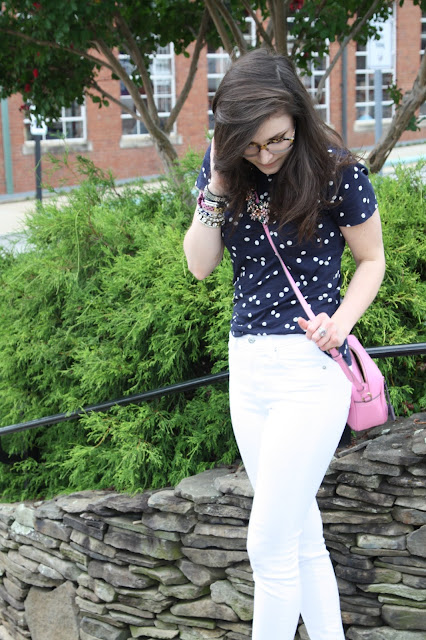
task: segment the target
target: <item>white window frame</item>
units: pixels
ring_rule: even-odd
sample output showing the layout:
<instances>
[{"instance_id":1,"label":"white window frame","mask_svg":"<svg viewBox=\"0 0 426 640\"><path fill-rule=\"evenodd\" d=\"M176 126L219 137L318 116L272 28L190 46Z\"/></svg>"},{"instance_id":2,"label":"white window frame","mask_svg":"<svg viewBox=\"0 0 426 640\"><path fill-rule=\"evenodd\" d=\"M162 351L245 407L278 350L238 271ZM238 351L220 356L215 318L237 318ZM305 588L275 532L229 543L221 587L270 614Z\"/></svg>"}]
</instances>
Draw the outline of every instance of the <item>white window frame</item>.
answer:
<instances>
[{"instance_id":1,"label":"white window frame","mask_svg":"<svg viewBox=\"0 0 426 640\"><path fill-rule=\"evenodd\" d=\"M176 102L176 85L174 43L170 43L165 47L159 47L158 51L150 55L150 76L153 87L154 100L157 107L160 100L166 98L170 100L170 110L166 111L158 111L159 118L167 118L170 114ZM122 146L126 146L123 141L141 140L150 143L151 137L148 132L143 130L144 126L142 121L132 117L129 113L123 111L121 115L122 126L125 120L135 120L136 131L131 133L122 131ZM156 63L162 60L168 60L171 70L167 73L156 72ZM170 82L170 93L158 93L157 88L163 84L166 79ZM130 105L134 105L133 101L128 94L121 94L120 99L126 98L126 104ZM131 62L129 54L119 54L119 59ZM176 122L171 133L176 134ZM163 51L167 48L167 52Z\"/></svg>"},{"instance_id":2,"label":"white window frame","mask_svg":"<svg viewBox=\"0 0 426 640\"><path fill-rule=\"evenodd\" d=\"M324 75L325 71L328 67L329 63L329 56L327 53L324 57L325 65L325 69L317 69L315 66L314 59L310 64L310 75L306 74L302 75L301 79L305 87L313 100L315 108L319 113L326 116L322 119L328 124L330 124L330 75L326 80L323 93L323 104L316 104L315 100L316 90L316 79Z\"/></svg>"},{"instance_id":3,"label":"white window frame","mask_svg":"<svg viewBox=\"0 0 426 640\"><path fill-rule=\"evenodd\" d=\"M370 94L370 99L355 101L356 116L354 126L355 131L360 131L368 129L373 129L375 125L374 109L375 105L374 94L374 70L367 68L367 46L360 47L358 44L356 52L355 91L359 88L366 93L367 99ZM393 84L396 80L396 71L395 67L396 57L396 13L395 6L393 12L389 19L391 22L391 50L392 62L390 67L383 70L383 76L386 74L391 74ZM395 107L392 100L383 98L382 101L382 109L392 106L392 112L390 116L383 117L382 122L386 124L391 122ZM358 69L358 60L364 60L366 65L362 68ZM365 84L360 86L357 79L361 77L365 77ZM364 109L364 113L362 117L358 117L358 109ZM387 89L388 83L382 85L382 91Z\"/></svg>"},{"instance_id":4,"label":"white window frame","mask_svg":"<svg viewBox=\"0 0 426 640\"><path fill-rule=\"evenodd\" d=\"M85 102L79 106L80 110L80 116L67 116L66 113L67 108L63 107L61 109L61 115L59 119L54 121L45 120L48 128L49 128L49 122L61 123L62 135L59 132L55 131L55 135L48 131L40 136L42 140L46 145L55 145L59 142L64 139L68 142L74 143L82 143L87 141L87 126L86 107ZM67 136L67 123L71 122L77 122L82 123L82 136L73 137ZM26 117L24 120L24 124L26 129L26 142L30 143L34 141L30 131L30 118Z\"/></svg>"},{"instance_id":5,"label":"white window frame","mask_svg":"<svg viewBox=\"0 0 426 640\"><path fill-rule=\"evenodd\" d=\"M209 132L212 133L213 113L210 107L210 99L214 97L215 91L209 91L209 80L221 80L230 66L231 62L230 56L226 52L223 47L219 47L215 52L207 53L207 65L211 61L216 61L215 65L216 71L212 73L207 72L208 107L207 111L209 126ZM247 31L243 34L246 41L250 47L254 47L256 44L256 23L249 15L245 19L247 27Z\"/></svg>"},{"instance_id":6,"label":"white window frame","mask_svg":"<svg viewBox=\"0 0 426 640\"><path fill-rule=\"evenodd\" d=\"M423 56L426 55L426 11L423 11L421 15L420 39L420 60L422 60ZM426 101L420 108L420 116L425 117L426 115ZM422 122L425 123L424 119Z\"/></svg>"}]
</instances>

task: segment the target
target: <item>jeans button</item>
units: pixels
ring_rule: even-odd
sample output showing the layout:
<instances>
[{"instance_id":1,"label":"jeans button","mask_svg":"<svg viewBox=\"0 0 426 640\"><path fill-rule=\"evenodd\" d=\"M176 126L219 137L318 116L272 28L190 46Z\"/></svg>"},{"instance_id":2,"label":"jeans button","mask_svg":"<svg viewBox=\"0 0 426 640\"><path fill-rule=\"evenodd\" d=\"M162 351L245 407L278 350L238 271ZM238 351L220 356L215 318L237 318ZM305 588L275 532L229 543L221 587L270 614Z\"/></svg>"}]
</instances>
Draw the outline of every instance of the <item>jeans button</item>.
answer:
<instances>
[{"instance_id":1,"label":"jeans button","mask_svg":"<svg viewBox=\"0 0 426 640\"><path fill-rule=\"evenodd\" d=\"M253 343L255 342L255 338L251 336L248 338L248 342L252 344Z\"/></svg>"}]
</instances>

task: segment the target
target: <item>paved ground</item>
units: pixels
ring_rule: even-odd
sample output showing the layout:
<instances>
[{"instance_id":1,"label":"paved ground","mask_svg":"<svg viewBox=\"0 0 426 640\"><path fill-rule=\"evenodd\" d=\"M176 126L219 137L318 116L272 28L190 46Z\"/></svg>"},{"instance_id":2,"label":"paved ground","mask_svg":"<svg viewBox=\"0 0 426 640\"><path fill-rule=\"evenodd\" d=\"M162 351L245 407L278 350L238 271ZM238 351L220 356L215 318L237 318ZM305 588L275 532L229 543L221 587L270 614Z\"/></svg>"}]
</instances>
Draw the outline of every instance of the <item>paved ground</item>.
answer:
<instances>
[{"instance_id":1,"label":"paved ground","mask_svg":"<svg viewBox=\"0 0 426 640\"><path fill-rule=\"evenodd\" d=\"M19 195L8 196L3 194L0 198L0 244L8 244L10 241L19 236L19 232L23 229L27 212L32 210L34 206L34 198L28 197L22 197L19 200ZM426 158L426 143L422 144L408 145L395 148L390 154L382 173L387 173L392 172L394 164L400 162L407 164L412 164L422 158Z\"/></svg>"}]
</instances>

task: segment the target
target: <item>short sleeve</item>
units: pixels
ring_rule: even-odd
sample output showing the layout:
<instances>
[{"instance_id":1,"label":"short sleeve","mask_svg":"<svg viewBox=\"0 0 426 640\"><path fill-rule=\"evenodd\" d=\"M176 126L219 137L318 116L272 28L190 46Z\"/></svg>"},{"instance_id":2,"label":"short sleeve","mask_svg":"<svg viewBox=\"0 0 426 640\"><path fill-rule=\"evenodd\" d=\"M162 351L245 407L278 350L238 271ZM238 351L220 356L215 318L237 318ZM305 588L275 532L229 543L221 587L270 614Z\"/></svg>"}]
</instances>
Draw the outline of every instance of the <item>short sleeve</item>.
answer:
<instances>
[{"instance_id":1,"label":"short sleeve","mask_svg":"<svg viewBox=\"0 0 426 640\"><path fill-rule=\"evenodd\" d=\"M329 211L337 225L341 227L348 226L355 226L364 222L371 217L377 208L377 202L373 188L368 175L368 170L361 162L347 167L343 172L341 183L336 197L338 204Z\"/></svg>"},{"instance_id":2,"label":"short sleeve","mask_svg":"<svg viewBox=\"0 0 426 640\"><path fill-rule=\"evenodd\" d=\"M210 144L204 156L203 163L196 181L195 185L199 190L203 190L210 181Z\"/></svg>"}]
</instances>

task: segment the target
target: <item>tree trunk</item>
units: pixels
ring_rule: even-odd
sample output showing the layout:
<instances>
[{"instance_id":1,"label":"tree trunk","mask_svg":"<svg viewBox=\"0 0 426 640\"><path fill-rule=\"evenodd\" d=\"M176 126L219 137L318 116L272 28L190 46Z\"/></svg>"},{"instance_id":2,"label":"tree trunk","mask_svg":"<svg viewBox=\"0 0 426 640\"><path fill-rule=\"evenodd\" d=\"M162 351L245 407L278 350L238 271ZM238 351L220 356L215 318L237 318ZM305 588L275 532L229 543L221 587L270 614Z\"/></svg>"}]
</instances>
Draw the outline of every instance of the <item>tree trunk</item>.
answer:
<instances>
[{"instance_id":1,"label":"tree trunk","mask_svg":"<svg viewBox=\"0 0 426 640\"><path fill-rule=\"evenodd\" d=\"M402 134L406 129L411 119L415 114L416 110L421 106L426 99L426 53L423 57L420 68L411 90L405 93L401 103L397 108L389 129L386 133L373 149L368 158L371 173L376 173L380 171L384 164L387 158Z\"/></svg>"}]
</instances>

